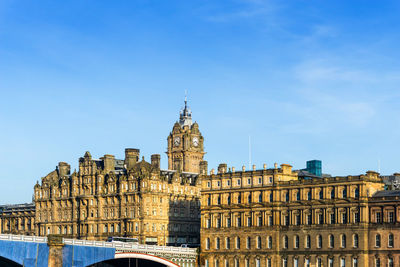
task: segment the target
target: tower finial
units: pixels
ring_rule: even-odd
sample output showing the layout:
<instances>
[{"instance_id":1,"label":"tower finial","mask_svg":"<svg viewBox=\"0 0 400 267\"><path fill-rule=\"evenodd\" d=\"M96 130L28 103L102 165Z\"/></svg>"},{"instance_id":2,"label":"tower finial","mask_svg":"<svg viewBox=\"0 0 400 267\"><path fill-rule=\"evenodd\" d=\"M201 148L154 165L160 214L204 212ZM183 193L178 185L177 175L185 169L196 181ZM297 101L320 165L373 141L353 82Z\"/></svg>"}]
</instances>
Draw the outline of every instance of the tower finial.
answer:
<instances>
[{"instance_id":1,"label":"tower finial","mask_svg":"<svg viewBox=\"0 0 400 267\"><path fill-rule=\"evenodd\" d=\"M180 116L180 121L179 121L181 126L183 127L185 125L191 126L192 124L191 114L191 110L189 108L187 104L187 90L185 90L185 96L184 107L181 111Z\"/></svg>"},{"instance_id":2,"label":"tower finial","mask_svg":"<svg viewBox=\"0 0 400 267\"><path fill-rule=\"evenodd\" d=\"M185 90L185 109L187 106L187 90Z\"/></svg>"}]
</instances>

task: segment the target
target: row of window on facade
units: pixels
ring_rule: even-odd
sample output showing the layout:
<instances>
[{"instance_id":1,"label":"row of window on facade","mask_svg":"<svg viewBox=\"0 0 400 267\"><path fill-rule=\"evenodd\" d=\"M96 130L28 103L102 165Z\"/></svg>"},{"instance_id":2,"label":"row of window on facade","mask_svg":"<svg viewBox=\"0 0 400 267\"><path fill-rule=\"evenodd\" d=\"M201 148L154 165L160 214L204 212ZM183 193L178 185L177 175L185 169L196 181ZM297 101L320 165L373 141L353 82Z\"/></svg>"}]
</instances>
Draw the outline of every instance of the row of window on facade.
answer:
<instances>
[{"instance_id":1,"label":"row of window on facade","mask_svg":"<svg viewBox=\"0 0 400 267\"><path fill-rule=\"evenodd\" d=\"M214 259L213 263L213 267L238 267L242 266L239 259L235 258L232 263L227 259ZM339 258L339 267L361 267L359 264L359 260L357 257L353 257L350 262L346 261L346 258ZM316 261L314 266L319 267L325 267L323 266L332 267L336 266L334 258L326 258L326 265L321 257L317 257ZM292 259L292 267L301 267L299 266L307 267L311 267L311 262L310 258L306 258L301 263L299 258L296 257ZM383 267L381 259L377 257L374 260L374 267ZM286 258L281 258L281 267L289 267L289 260ZM271 258L266 258L265 263L265 267L273 267L273 262ZM394 267L394 259L389 257L387 260L387 267ZM261 267L261 259L257 257L254 261L256 267ZM250 259L245 258L244 261L244 267L250 267ZM205 259L205 267L211 267L209 259Z\"/></svg>"},{"instance_id":2,"label":"row of window on facade","mask_svg":"<svg viewBox=\"0 0 400 267\"><path fill-rule=\"evenodd\" d=\"M313 198L311 189L308 189L307 193L302 197L299 189L293 190L292 194L287 190L282 192L282 196L281 200L287 202L292 201L296 201L318 199L320 200L325 199L323 188L321 188L317 195L317 197ZM221 194L214 194L213 202L210 195L206 197L208 206L212 205L216 205L227 204L227 205L234 204L242 204L242 193L234 193L235 199L235 203L232 203L231 198L231 194L228 194L225 198L223 203L222 201ZM264 194L270 197L263 197L263 192L246 193L248 201L244 202L248 204L256 202L263 203L264 199L270 202L274 202L274 195L272 190ZM359 198L359 191L358 187L353 190L353 194L349 197ZM347 188L342 188L340 197L347 198L348 196L347 192ZM335 188L330 189L330 199L335 199ZM280 199L275 199L277 202Z\"/></svg>"},{"instance_id":3,"label":"row of window on facade","mask_svg":"<svg viewBox=\"0 0 400 267\"><path fill-rule=\"evenodd\" d=\"M349 210L345 208L338 211L332 210L327 212L323 209L315 210L315 214L311 211L306 211L303 216L300 215L301 211L291 211L292 215L286 214L281 214L279 225L287 226L292 225L301 225L324 224L334 224L338 223L342 224L353 223L359 223L361 220L359 211L357 210L347 211ZM262 214L256 215L246 214L237 214L233 216L236 220L235 225L232 225L231 215L225 216L225 221L222 220L223 216L220 214L213 214L213 224L211 224L212 220L210 218L206 218L204 227L207 228L233 227L231 226L240 227L245 226L249 227L256 226L274 226L274 217L270 214L265 215L266 219L265 223ZM387 223L395 223L395 211L388 211L384 221L381 211L375 211L373 214L373 218L369 218L371 222L378 223L386 222ZM349 211L352 217L348 216ZM242 223L244 220L245 224Z\"/></svg>"},{"instance_id":4,"label":"row of window on facade","mask_svg":"<svg viewBox=\"0 0 400 267\"><path fill-rule=\"evenodd\" d=\"M271 236L267 236L264 246L262 240L261 236L258 236L254 238L255 240L255 248L260 249L264 248L271 249L273 248L273 240ZM344 233L339 236L339 248L347 248L347 237ZM291 248L295 249L299 249L301 247L300 240L302 239L296 234L293 238L293 244ZM303 248L310 249L311 247L311 236L307 234L304 238ZM359 248L359 238L358 234L352 234L352 248ZM315 242L315 248L323 248L323 239L322 235L317 235ZM387 248L394 248L394 235L390 233L387 240ZM335 248L335 238L332 234L328 236L328 248ZM282 240L282 249L289 249L289 237L285 235ZM234 237L234 249L241 249L241 237ZM214 242L214 248L217 250L221 249L221 237L215 237ZM375 247L380 249L381 245L381 235L376 233L375 238ZM245 242L245 249L252 249L252 237L246 237ZM231 249L231 237L225 237L224 244L224 249ZM205 249L207 250L211 249L210 238L205 238Z\"/></svg>"}]
</instances>

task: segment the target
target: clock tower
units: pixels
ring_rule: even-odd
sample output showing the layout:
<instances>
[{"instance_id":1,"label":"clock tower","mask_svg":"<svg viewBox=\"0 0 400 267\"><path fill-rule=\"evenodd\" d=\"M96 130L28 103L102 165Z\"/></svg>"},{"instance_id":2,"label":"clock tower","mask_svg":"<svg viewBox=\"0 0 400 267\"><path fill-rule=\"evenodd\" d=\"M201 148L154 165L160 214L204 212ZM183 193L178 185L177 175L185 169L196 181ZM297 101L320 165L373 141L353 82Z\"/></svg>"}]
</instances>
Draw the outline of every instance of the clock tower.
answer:
<instances>
[{"instance_id":1,"label":"clock tower","mask_svg":"<svg viewBox=\"0 0 400 267\"><path fill-rule=\"evenodd\" d=\"M203 157L205 153L204 150L203 138L200 132L197 122L192 123L192 116L191 111L187 105L187 100L185 96L185 106L181 111L179 121L174 124L172 131L167 138L168 142L168 151L166 152L168 156L168 169L172 170L176 170L180 172L200 173L200 162L203 161Z\"/></svg>"}]
</instances>

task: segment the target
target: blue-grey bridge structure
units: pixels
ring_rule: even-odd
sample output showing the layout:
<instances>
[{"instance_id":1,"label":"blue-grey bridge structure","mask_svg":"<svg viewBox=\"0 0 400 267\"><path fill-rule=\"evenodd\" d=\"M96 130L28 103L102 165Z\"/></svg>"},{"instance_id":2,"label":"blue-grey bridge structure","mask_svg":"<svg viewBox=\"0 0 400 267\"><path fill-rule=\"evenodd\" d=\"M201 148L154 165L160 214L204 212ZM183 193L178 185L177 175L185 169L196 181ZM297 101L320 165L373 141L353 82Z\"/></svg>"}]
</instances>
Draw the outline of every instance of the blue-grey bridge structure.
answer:
<instances>
[{"instance_id":1,"label":"blue-grey bridge structure","mask_svg":"<svg viewBox=\"0 0 400 267\"><path fill-rule=\"evenodd\" d=\"M124 258L140 259L154 261L169 267L174 267L178 266L187 267L197 267L198 249L190 248L137 244L72 239L62 238L62 255L57 256L62 258L62 267L83 267L109 260ZM51 253L50 244L47 237L43 237L16 235L0 234L0 257L27 267L43 267L51 265L49 259Z\"/></svg>"}]
</instances>

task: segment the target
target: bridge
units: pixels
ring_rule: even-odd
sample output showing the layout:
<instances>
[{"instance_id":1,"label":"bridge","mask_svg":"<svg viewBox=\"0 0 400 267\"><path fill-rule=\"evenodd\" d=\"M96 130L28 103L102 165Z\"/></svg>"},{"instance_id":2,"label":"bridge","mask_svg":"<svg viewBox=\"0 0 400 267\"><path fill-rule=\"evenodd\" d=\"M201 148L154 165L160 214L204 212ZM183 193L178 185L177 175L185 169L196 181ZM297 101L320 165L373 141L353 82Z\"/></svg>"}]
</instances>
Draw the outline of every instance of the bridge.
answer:
<instances>
[{"instance_id":1,"label":"bridge","mask_svg":"<svg viewBox=\"0 0 400 267\"><path fill-rule=\"evenodd\" d=\"M116 266L139 267L143 266L156 267L166 266L171 267L196 267L198 255L197 249L191 248L122 243L71 239L62 238L62 236L56 235L50 235L46 237L0 234L0 266L11 267L19 266L30 267L84 267L88 266L93 267L111 267Z\"/></svg>"}]
</instances>

